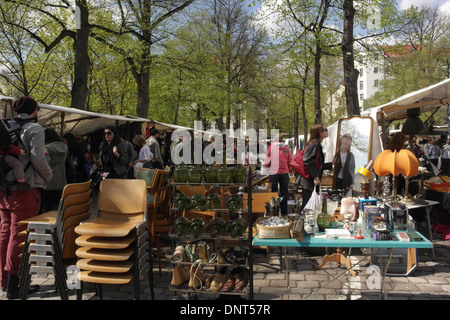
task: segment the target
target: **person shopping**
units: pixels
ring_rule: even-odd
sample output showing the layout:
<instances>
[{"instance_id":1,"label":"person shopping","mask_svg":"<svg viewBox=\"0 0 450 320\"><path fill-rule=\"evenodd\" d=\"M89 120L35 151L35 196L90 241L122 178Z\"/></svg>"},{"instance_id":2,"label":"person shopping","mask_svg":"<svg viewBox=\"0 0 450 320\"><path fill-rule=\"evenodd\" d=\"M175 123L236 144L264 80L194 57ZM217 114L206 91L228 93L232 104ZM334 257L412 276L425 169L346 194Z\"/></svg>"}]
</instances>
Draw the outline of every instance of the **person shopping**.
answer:
<instances>
[{"instance_id":1,"label":"person shopping","mask_svg":"<svg viewBox=\"0 0 450 320\"><path fill-rule=\"evenodd\" d=\"M126 145L121 142L118 134L115 127L111 126L107 126L104 130L104 139L100 146L100 154L99 156L101 165L103 166L103 171L109 172L108 178L123 179L127 179L128 167L128 158L127 154Z\"/></svg>"},{"instance_id":2,"label":"person shopping","mask_svg":"<svg viewBox=\"0 0 450 320\"><path fill-rule=\"evenodd\" d=\"M145 165L143 164L149 163L149 168L153 168L149 162L153 159L153 154L150 150L149 146L146 144L146 140L144 136L142 135L137 135L133 138L133 142L139 149L139 153L136 160L135 160L133 164L134 170L134 176L138 175L137 174L137 168L142 167Z\"/></svg>"},{"instance_id":3,"label":"person shopping","mask_svg":"<svg viewBox=\"0 0 450 320\"><path fill-rule=\"evenodd\" d=\"M42 200L40 213L44 213L53 210L57 210L62 194L62 192L67 183L66 169L65 165L68 153L68 145L64 143L56 131L51 128L45 129L45 138L46 148L50 160L49 164L53 173L53 178L47 182L45 189L41 190Z\"/></svg>"},{"instance_id":4,"label":"person shopping","mask_svg":"<svg viewBox=\"0 0 450 320\"><path fill-rule=\"evenodd\" d=\"M45 188L45 184L52 179L53 175L52 171L45 157L45 140L43 127L37 123L38 111L38 104L32 97L24 96L15 101L13 105L13 110L17 113L19 118L26 121L20 128L21 146L26 153L18 157L25 169L25 180L26 184L18 184L10 186L9 195L5 190L4 186L0 186L0 283L2 290L6 290L6 298L11 299L19 298L19 290L18 286L19 280L18 274L19 270L20 260L19 256L23 249L18 245L25 241L25 235L18 235L26 229L26 225L19 226L18 222L38 215L40 208L41 200L39 188ZM6 176L7 180L14 181L12 172Z\"/></svg>"},{"instance_id":5,"label":"person shopping","mask_svg":"<svg viewBox=\"0 0 450 320\"><path fill-rule=\"evenodd\" d=\"M265 167L269 169L269 183L271 183L271 192L277 192L280 190L279 194L282 199L280 205L281 211L281 215L287 215L288 211L287 204L288 200L289 173L291 170L291 163L293 159L292 155L289 149L283 142L283 134L277 134L274 138L267 151L264 163Z\"/></svg>"},{"instance_id":6,"label":"person shopping","mask_svg":"<svg viewBox=\"0 0 450 320\"><path fill-rule=\"evenodd\" d=\"M319 194L320 190L321 177L323 170L332 168L332 164L330 163L325 164L324 160L325 160L321 143L324 139L328 137L328 129L321 124L314 124L310 130L310 137L305 151L303 157L304 164L310 176L309 180L300 175L300 182L299 184L302 190L302 198L301 213L309 200L315 187Z\"/></svg>"}]
</instances>

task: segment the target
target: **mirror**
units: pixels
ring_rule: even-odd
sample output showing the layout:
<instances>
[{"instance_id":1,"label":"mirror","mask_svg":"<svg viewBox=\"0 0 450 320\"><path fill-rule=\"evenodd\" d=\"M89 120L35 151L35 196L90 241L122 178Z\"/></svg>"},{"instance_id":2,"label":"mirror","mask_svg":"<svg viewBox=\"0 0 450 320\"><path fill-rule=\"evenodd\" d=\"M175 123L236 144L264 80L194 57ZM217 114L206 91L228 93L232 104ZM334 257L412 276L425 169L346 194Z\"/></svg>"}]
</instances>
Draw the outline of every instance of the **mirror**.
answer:
<instances>
[{"instance_id":1,"label":"mirror","mask_svg":"<svg viewBox=\"0 0 450 320\"><path fill-rule=\"evenodd\" d=\"M368 164L371 158L372 142L373 119L369 117L354 116L339 120L337 134L335 155L333 158L334 169L333 178L333 189L347 189L353 182L353 190L359 193L361 190L361 183L365 179L356 173L358 169Z\"/></svg>"}]
</instances>

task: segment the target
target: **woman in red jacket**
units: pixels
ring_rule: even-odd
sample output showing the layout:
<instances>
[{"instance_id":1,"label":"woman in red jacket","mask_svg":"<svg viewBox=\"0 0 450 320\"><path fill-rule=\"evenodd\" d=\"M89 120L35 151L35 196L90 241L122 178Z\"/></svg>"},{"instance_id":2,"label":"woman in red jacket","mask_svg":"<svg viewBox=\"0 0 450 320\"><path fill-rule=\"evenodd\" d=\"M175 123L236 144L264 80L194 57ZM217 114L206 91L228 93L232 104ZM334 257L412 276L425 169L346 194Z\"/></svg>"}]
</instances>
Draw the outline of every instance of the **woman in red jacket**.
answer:
<instances>
[{"instance_id":1,"label":"woman in red jacket","mask_svg":"<svg viewBox=\"0 0 450 320\"><path fill-rule=\"evenodd\" d=\"M282 199L280 203L281 215L287 215L288 186L289 184L289 173L291 170L292 155L288 147L283 142L283 134L277 134L272 141L267 151L264 164L269 170L269 183L271 183L271 192L278 192L278 186L280 191L279 195Z\"/></svg>"}]
</instances>

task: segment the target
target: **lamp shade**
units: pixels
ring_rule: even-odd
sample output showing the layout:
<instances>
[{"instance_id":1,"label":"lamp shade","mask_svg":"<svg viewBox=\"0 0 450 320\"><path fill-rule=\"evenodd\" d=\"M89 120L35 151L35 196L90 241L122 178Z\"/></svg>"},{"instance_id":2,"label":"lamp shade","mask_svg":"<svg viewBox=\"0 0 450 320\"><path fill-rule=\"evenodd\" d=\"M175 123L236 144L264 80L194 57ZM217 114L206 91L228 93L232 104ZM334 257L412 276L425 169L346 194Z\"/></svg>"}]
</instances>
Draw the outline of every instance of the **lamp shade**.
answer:
<instances>
[{"instance_id":1,"label":"lamp shade","mask_svg":"<svg viewBox=\"0 0 450 320\"><path fill-rule=\"evenodd\" d=\"M359 169L358 169L357 173L365 179L367 180L371 180L370 179L372 175L371 171L366 168L362 167Z\"/></svg>"},{"instance_id":2,"label":"lamp shade","mask_svg":"<svg viewBox=\"0 0 450 320\"><path fill-rule=\"evenodd\" d=\"M392 174L395 176L399 174L403 174L405 176L413 176L417 175L418 171L419 165L418 161L415 155L410 151L402 148L399 152L390 150L386 150L380 153L375 160L374 165L374 169L375 173L379 176L386 176Z\"/></svg>"},{"instance_id":3,"label":"lamp shade","mask_svg":"<svg viewBox=\"0 0 450 320\"><path fill-rule=\"evenodd\" d=\"M408 117L404 124L402 128L402 133L406 135L414 135L419 134L424 128L425 130L425 126L422 120L418 117Z\"/></svg>"}]
</instances>

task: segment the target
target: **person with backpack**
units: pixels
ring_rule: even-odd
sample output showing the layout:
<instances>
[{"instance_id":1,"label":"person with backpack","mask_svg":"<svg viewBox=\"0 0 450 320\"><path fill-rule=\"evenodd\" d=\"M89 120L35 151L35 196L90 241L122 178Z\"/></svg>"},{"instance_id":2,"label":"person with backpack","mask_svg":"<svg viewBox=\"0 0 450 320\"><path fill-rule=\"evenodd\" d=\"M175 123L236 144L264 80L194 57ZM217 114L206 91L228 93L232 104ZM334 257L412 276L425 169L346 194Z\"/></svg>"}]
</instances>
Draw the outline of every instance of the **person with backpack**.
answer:
<instances>
[{"instance_id":1,"label":"person with backpack","mask_svg":"<svg viewBox=\"0 0 450 320\"><path fill-rule=\"evenodd\" d=\"M292 155L289 149L283 141L283 134L277 134L272 141L268 148L264 162L264 166L269 169L269 182L271 185L271 192L278 192L278 188L280 191L279 195L282 199L280 203L281 215L286 216L288 212L288 208L287 206L288 200L289 172L291 171Z\"/></svg>"},{"instance_id":2,"label":"person with backpack","mask_svg":"<svg viewBox=\"0 0 450 320\"><path fill-rule=\"evenodd\" d=\"M9 132L4 130L5 137L1 136L0 149L0 156L4 161L7 166L11 169L18 184L19 183L25 183L24 168L18 157L20 155L24 156L25 152L23 149L16 145L11 142L11 138L8 136ZM3 117L0 113L0 120L4 125L6 130L6 123L5 125Z\"/></svg>"},{"instance_id":3,"label":"person with backpack","mask_svg":"<svg viewBox=\"0 0 450 320\"><path fill-rule=\"evenodd\" d=\"M302 203L300 211L302 212L311 197L315 188L320 188L321 178L323 170L332 168L332 163L325 164L324 159L325 159L321 143L324 139L328 137L328 129L322 124L314 124L310 130L310 137L303 155L303 162L309 175L308 179L302 176L300 178L300 182L299 184L302 190Z\"/></svg>"},{"instance_id":4,"label":"person with backpack","mask_svg":"<svg viewBox=\"0 0 450 320\"><path fill-rule=\"evenodd\" d=\"M17 225L20 221L34 217L39 213L41 200L39 188L45 188L45 184L52 179L53 174L45 156L45 140L43 127L37 123L38 109L38 104L32 97L24 96L14 102L13 109L18 115L18 121L22 121L20 132L20 143L26 154L18 157L25 169L25 184L19 185L10 185L8 194L4 184L0 186L0 284L2 288L6 288L6 295L8 299L18 298L19 292L18 284L19 280L18 274L22 249L19 245L25 240L25 235L18 235L25 229L27 225ZM8 181L15 181L11 171L6 177Z\"/></svg>"}]
</instances>

